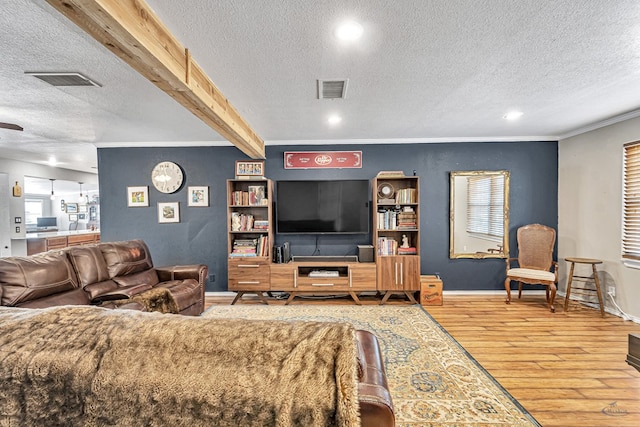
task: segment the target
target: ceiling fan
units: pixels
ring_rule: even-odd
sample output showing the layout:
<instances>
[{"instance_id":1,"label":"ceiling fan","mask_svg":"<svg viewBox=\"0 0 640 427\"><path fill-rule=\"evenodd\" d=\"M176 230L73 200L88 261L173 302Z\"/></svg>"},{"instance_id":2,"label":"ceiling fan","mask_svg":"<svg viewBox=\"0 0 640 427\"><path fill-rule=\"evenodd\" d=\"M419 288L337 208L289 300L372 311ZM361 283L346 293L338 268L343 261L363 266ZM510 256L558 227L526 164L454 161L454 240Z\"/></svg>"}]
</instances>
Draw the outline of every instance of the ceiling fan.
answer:
<instances>
[{"instance_id":1,"label":"ceiling fan","mask_svg":"<svg viewBox=\"0 0 640 427\"><path fill-rule=\"evenodd\" d=\"M13 130L19 131L23 131L23 128L20 126L15 124L0 122L0 128L8 129Z\"/></svg>"}]
</instances>

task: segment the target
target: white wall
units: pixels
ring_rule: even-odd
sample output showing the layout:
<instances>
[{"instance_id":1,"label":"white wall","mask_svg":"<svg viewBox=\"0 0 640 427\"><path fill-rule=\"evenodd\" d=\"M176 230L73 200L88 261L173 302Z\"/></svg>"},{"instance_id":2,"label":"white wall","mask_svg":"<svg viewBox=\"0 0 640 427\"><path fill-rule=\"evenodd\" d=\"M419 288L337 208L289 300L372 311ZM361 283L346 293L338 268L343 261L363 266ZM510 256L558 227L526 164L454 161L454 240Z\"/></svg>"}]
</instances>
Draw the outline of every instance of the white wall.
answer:
<instances>
[{"instance_id":1,"label":"white wall","mask_svg":"<svg viewBox=\"0 0 640 427\"><path fill-rule=\"evenodd\" d=\"M0 257L10 256L11 252L10 227L10 214L9 203L11 190L9 188L9 179L7 173L0 173Z\"/></svg>"},{"instance_id":2,"label":"white wall","mask_svg":"<svg viewBox=\"0 0 640 427\"><path fill-rule=\"evenodd\" d=\"M607 300L606 306L614 307L606 295L607 287L615 286L616 302L627 314L640 318L640 270L626 267L621 263L623 144L640 140L640 117L628 120L567 139L559 141L558 226L558 257L560 265L559 288L565 290L569 267L563 258L574 256L599 259L604 262L598 268L604 295ZM583 273L591 273L588 269Z\"/></svg>"},{"instance_id":3,"label":"white wall","mask_svg":"<svg viewBox=\"0 0 640 427\"><path fill-rule=\"evenodd\" d=\"M23 197L10 197L9 204L9 216L10 226L9 230L11 242L11 255L18 256L26 255L26 228L24 224L24 176L30 176L46 178L62 179L72 181L81 181L89 183L97 183L98 179L97 174L93 174L65 169L2 158L0 158L0 173L4 173L8 174L10 188L17 181L23 190ZM22 218L23 222L20 226L20 232L16 232L14 221L15 216ZM2 235L0 240L6 239L6 236Z\"/></svg>"}]
</instances>

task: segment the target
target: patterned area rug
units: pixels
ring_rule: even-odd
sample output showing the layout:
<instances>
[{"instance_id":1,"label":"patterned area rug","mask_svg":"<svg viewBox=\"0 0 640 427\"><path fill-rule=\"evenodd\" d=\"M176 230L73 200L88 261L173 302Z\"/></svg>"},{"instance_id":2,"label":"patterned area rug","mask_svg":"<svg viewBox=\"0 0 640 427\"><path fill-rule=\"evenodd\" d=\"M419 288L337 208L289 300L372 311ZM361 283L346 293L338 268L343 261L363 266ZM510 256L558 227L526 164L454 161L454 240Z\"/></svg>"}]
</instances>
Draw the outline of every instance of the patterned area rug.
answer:
<instances>
[{"instance_id":1,"label":"patterned area rug","mask_svg":"<svg viewBox=\"0 0 640 427\"><path fill-rule=\"evenodd\" d=\"M352 323L356 328L369 330L377 336L382 349L398 427L411 426L459 426L470 427L503 426L541 426L538 422L481 367L421 306L372 306L303 305L283 306L234 305L230 306L212 306L201 315L209 317L288 320L343 321Z\"/></svg>"}]
</instances>

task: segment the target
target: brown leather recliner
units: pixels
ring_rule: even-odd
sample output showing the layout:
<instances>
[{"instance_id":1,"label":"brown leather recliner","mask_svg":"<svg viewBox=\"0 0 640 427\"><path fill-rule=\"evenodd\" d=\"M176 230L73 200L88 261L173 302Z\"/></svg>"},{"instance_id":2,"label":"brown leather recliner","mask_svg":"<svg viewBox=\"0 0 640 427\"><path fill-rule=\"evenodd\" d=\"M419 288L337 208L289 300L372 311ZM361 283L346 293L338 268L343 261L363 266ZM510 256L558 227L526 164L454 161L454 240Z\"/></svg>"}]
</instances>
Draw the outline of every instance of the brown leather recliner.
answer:
<instances>
[{"instance_id":1,"label":"brown leather recliner","mask_svg":"<svg viewBox=\"0 0 640 427\"><path fill-rule=\"evenodd\" d=\"M391 395L388 386L381 352L376 336L370 332L363 330L356 330L356 338L359 368L358 397L360 409L361 425L368 427L393 427L395 423L395 418Z\"/></svg>"},{"instance_id":2,"label":"brown leather recliner","mask_svg":"<svg viewBox=\"0 0 640 427\"><path fill-rule=\"evenodd\" d=\"M208 269L206 265L186 265L154 268L148 247L141 239L118 242L110 242L93 245L72 247L26 257L12 257L0 259L0 305L39 308L61 305L82 305L103 303L110 300L125 299L155 287L162 287L168 289L176 303L180 314L191 315L199 315L204 309L204 290Z\"/></svg>"}]
</instances>

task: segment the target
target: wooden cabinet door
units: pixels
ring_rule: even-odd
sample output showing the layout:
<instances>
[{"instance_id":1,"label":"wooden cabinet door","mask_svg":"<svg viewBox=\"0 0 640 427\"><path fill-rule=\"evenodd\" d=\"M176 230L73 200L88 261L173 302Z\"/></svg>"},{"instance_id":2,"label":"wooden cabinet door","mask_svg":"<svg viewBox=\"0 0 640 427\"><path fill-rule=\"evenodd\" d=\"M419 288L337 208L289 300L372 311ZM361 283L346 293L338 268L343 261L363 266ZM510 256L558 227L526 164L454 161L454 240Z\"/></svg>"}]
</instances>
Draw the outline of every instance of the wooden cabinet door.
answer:
<instances>
[{"instance_id":1,"label":"wooden cabinet door","mask_svg":"<svg viewBox=\"0 0 640 427\"><path fill-rule=\"evenodd\" d=\"M398 261L402 266L401 270L402 272L402 288L406 291L420 291L420 256L398 256L399 260Z\"/></svg>"},{"instance_id":2,"label":"wooden cabinet door","mask_svg":"<svg viewBox=\"0 0 640 427\"><path fill-rule=\"evenodd\" d=\"M66 248L68 245L66 236L59 236L57 237L50 237L46 239L47 245L47 250L59 249Z\"/></svg>"},{"instance_id":3,"label":"wooden cabinet door","mask_svg":"<svg viewBox=\"0 0 640 427\"><path fill-rule=\"evenodd\" d=\"M271 264L270 273L270 289L274 291L291 291L295 290L296 274L296 268L292 264L289 263L285 264Z\"/></svg>"},{"instance_id":4,"label":"wooden cabinet door","mask_svg":"<svg viewBox=\"0 0 640 427\"><path fill-rule=\"evenodd\" d=\"M377 260L377 270L378 290L384 291L391 290L403 290L399 276L400 271L398 264L397 256L379 256Z\"/></svg>"},{"instance_id":5,"label":"wooden cabinet door","mask_svg":"<svg viewBox=\"0 0 640 427\"><path fill-rule=\"evenodd\" d=\"M420 289L420 256L382 256L377 258L378 290L385 291L391 290L395 291L416 290Z\"/></svg>"},{"instance_id":6,"label":"wooden cabinet door","mask_svg":"<svg viewBox=\"0 0 640 427\"><path fill-rule=\"evenodd\" d=\"M373 263L360 263L358 264L351 264L349 268L350 272L350 289L356 291L369 291L377 289L376 282L377 284L376 275L376 265Z\"/></svg>"}]
</instances>

